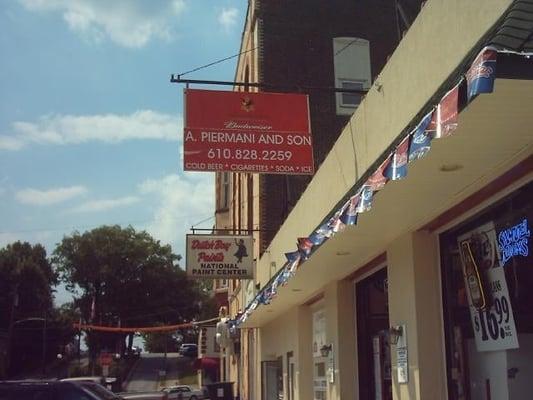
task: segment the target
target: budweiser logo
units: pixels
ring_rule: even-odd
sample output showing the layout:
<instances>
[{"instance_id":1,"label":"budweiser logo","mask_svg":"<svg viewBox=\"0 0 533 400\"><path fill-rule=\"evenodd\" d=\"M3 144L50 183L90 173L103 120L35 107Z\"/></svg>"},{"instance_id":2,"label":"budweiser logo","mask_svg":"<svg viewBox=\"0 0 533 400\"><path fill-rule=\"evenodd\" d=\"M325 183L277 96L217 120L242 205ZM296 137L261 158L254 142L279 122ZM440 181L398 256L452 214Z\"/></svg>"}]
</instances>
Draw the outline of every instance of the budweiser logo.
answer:
<instances>
[{"instance_id":1,"label":"budweiser logo","mask_svg":"<svg viewBox=\"0 0 533 400\"><path fill-rule=\"evenodd\" d=\"M234 121L225 121L224 125L226 129L236 129L251 130L249 129L258 130L262 130L266 131L271 130L274 128L270 125L262 124L257 124L241 123Z\"/></svg>"}]
</instances>

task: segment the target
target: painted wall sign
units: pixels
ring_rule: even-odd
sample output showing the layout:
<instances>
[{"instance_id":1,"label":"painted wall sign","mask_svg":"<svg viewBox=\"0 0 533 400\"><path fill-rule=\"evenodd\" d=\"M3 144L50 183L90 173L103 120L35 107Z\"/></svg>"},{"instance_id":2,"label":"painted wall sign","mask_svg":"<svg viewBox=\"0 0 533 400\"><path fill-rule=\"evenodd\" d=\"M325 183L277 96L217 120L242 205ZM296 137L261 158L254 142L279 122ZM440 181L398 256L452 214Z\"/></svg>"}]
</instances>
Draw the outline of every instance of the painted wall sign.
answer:
<instances>
[{"instance_id":1,"label":"painted wall sign","mask_svg":"<svg viewBox=\"0 0 533 400\"><path fill-rule=\"evenodd\" d=\"M308 95L293 94L235 92L185 89L184 171L219 171L280 174L314 174L314 168L312 142L309 113Z\"/></svg>"},{"instance_id":2,"label":"painted wall sign","mask_svg":"<svg viewBox=\"0 0 533 400\"><path fill-rule=\"evenodd\" d=\"M509 294L504 269L502 265L494 223L490 222L460 236L457 240L459 244L469 241L476 263L480 266L479 271L487 297L487 304L483 309L479 309L475 304L470 290L466 290L469 305L471 320L475 336L476 347L478 351L492 351L519 348L517 333ZM468 278L465 273L465 287L468 287ZM461 262L466 263L463 257ZM465 271L465 263L462 270Z\"/></svg>"},{"instance_id":3,"label":"painted wall sign","mask_svg":"<svg viewBox=\"0 0 533 400\"><path fill-rule=\"evenodd\" d=\"M520 256L527 257L529 254L529 239L531 235L528 225L528 220L524 218L521 222L507 229L501 231L498 235L498 241L501 254L501 261L502 265L506 264L508 260L515 256Z\"/></svg>"},{"instance_id":4,"label":"painted wall sign","mask_svg":"<svg viewBox=\"0 0 533 400\"><path fill-rule=\"evenodd\" d=\"M225 278L253 279L253 240L252 236L240 235L187 235L186 264L187 273L189 276L212 279Z\"/></svg>"}]
</instances>

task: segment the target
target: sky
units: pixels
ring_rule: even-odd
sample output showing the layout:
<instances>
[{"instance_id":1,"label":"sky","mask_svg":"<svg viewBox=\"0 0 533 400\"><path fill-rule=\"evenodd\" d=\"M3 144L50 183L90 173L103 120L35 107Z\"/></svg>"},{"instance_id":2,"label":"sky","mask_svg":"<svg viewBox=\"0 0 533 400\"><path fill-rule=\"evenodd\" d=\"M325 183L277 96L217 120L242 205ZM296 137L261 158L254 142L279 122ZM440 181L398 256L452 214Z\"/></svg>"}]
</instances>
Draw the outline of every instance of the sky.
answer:
<instances>
[{"instance_id":1,"label":"sky","mask_svg":"<svg viewBox=\"0 0 533 400\"><path fill-rule=\"evenodd\" d=\"M0 179L0 248L17 240L43 244L50 254L63 237L75 231L83 232L105 224L131 225L138 230L146 229L154 238L172 246L175 253L185 256L185 235L192 225L203 228L212 227L214 220L214 173L184 172L182 167L183 85L170 83L170 74L183 72L238 53L247 0L0 0ZM190 79L233 80L236 58L185 76ZM59 287L55 302L62 303L69 299L69 294Z\"/></svg>"}]
</instances>

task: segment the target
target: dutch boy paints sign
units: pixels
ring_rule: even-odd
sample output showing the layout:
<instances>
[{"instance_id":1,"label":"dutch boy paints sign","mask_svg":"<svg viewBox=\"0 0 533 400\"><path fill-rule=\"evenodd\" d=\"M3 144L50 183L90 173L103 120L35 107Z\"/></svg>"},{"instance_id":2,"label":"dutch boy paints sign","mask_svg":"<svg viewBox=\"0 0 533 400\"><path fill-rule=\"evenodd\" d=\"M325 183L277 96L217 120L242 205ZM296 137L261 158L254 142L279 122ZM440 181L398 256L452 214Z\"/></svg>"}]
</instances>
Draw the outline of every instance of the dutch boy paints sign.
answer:
<instances>
[{"instance_id":1,"label":"dutch boy paints sign","mask_svg":"<svg viewBox=\"0 0 533 400\"><path fill-rule=\"evenodd\" d=\"M252 236L244 235L187 235L187 241L186 266L188 276L212 279L226 278L253 279L253 240Z\"/></svg>"}]
</instances>

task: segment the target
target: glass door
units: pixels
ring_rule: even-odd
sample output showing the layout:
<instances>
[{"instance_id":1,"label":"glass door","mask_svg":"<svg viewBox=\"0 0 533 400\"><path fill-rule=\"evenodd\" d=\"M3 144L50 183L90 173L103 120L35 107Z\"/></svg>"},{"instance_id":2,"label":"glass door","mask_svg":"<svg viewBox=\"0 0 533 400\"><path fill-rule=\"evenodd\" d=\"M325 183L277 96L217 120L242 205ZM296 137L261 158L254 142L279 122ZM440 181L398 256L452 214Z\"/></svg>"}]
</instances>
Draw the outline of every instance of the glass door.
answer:
<instances>
[{"instance_id":1,"label":"glass door","mask_svg":"<svg viewBox=\"0 0 533 400\"><path fill-rule=\"evenodd\" d=\"M392 390L390 348L388 340L389 319L388 306L388 292L387 269L383 268L362 281L356 283L358 357L359 399L364 400L392 400Z\"/></svg>"}]
</instances>

